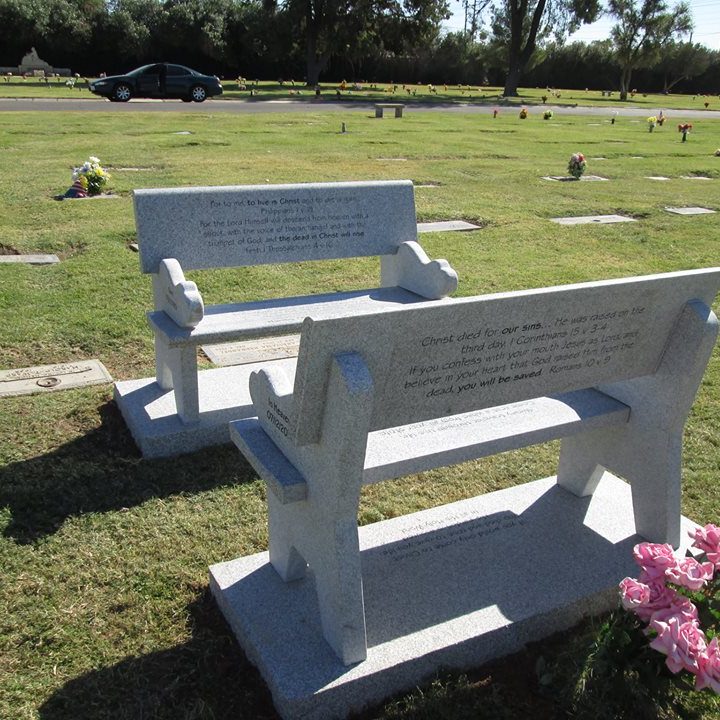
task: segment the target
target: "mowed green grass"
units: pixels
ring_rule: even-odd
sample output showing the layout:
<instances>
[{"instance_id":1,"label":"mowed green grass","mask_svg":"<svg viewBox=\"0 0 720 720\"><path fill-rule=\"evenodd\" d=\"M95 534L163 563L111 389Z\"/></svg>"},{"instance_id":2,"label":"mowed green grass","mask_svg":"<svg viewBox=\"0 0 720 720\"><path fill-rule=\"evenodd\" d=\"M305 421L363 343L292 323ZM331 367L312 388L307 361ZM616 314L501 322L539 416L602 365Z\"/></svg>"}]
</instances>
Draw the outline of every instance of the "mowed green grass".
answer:
<instances>
[{"instance_id":1,"label":"mowed green grass","mask_svg":"<svg viewBox=\"0 0 720 720\"><path fill-rule=\"evenodd\" d=\"M137 255L127 247L135 238L131 193L133 188L409 178L415 182L418 220L464 219L482 225L480 232L424 234L420 240L432 257L446 257L459 273L461 296L718 265L718 214L687 217L668 214L664 207L699 205L720 211L720 123L698 120L686 144L672 122L650 134L644 122L556 116L544 122L536 112L522 122L513 109L498 115L408 111L405 118L376 120L363 111L244 115L213 114L210 103L203 114L2 113L0 121L0 243L21 252L56 252L64 262L53 266L0 265L0 369L97 357L117 380L150 376L154 369L152 338L143 316L151 307L150 279L140 274ZM142 461L111 398L110 385L0 401L0 718L274 718L267 690L236 645L207 591L207 565L267 548L264 487L234 447L215 448L172 460ZM556 443L385 483L363 491L359 521L375 521L553 474L557 458ZM377 259L191 273L208 303L376 286L379 272ZM367 717L476 717L540 717L544 702L527 687L517 693L511 665L482 682L447 679L371 713ZM716 348L688 423L683 464L684 512L701 523L720 521L720 352ZM112 173L113 199L56 202L51 197L69 187L71 168L95 154ZM541 176L565 174L568 157L578 150L588 155L588 173L607 177L609 182L547 182ZM638 219L636 223L561 227L548 220L554 216L623 213ZM685 699L708 720L720 714L718 701ZM573 664L582 664L582 649L574 651Z\"/></svg>"}]
</instances>

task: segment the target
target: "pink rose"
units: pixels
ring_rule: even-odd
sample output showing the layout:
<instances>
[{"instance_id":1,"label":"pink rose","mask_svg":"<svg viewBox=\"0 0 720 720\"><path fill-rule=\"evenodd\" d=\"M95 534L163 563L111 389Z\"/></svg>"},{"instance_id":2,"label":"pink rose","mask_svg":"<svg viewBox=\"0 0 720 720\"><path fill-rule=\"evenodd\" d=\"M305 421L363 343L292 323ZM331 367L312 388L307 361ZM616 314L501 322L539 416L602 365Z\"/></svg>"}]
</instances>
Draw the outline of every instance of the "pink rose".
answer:
<instances>
[{"instance_id":1,"label":"pink rose","mask_svg":"<svg viewBox=\"0 0 720 720\"><path fill-rule=\"evenodd\" d=\"M699 563L695 558L688 557L679 561L676 566L667 568L666 573L666 578L671 581L677 584L692 590L698 590L704 586L713 577L714 567L712 562Z\"/></svg>"},{"instance_id":2,"label":"pink rose","mask_svg":"<svg viewBox=\"0 0 720 720\"><path fill-rule=\"evenodd\" d=\"M703 528L697 528L694 532L690 532L689 535L694 538L693 546L705 552L707 559L717 567L720 563L720 528L712 524L708 524Z\"/></svg>"},{"instance_id":3,"label":"pink rose","mask_svg":"<svg viewBox=\"0 0 720 720\"><path fill-rule=\"evenodd\" d=\"M639 582L646 585L649 588L650 594L648 601L642 605L636 606L633 610L640 620L644 622L649 622L653 614L657 611L669 608L678 595L676 590L665 585L662 579L650 577L644 572L639 578Z\"/></svg>"},{"instance_id":4,"label":"pink rose","mask_svg":"<svg viewBox=\"0 0 720 720\"><path fill-rule=\"evenodd\" d=\"M620 582L619 587L622 604L625 609L634 611L638 607L645 605L650 601L650 590L649 586L632 578L626 577Z\"/></svg>"},{"instance_id":5,"label":"pink rose","mask_svg":"<svg viewBox=\"0 0 720 720\"><path fill-rule=\"evenodd\" d=\"M676 673L683 669L695 674L699 673L699 659L706 651L707 645L705 635L695 622L689 622L681 623L677 617L672 617L665 623L657 623L658 631L657 637L650 643L650 647L666 655L666 664L672 673Z\"/></svg>"},{"instance_id":6,"label":"pink rose","mask_svg":"<svg viewBox=\"0 0 720 720\"><path fill-rule=\"evenodd\" d=\"M667 607L659 609L653 612L650 619L650 628L659 632L659 628L655 626L655 623L667 623L671 617L677 617L681 623L698 621L698 611L696 606L687 598L678 593L671 601Z\"/></svg>"},{"instance_id":7,"label":"pink rose","mask_svg":"<svg viewBox=\"0 0 720 720\"><path fill-rule=\"evenodd\" d=\"M677 564L677 560L674 555L672 547L668 544L664 544L643 542L635 546L633 550L634 559L639 566L651 577L660 578L664 577L666 570L673 567Z\"/></svg>"},{"instance_id":8,"label":"pink rose","mask_svg":"<svg viewBox=\"0 0 720 720\"><path fill-rule=\"evenodd\" d=\"M720 647L716 636L708 645L705 652L700 655L698 659L699 669L696 675L696 680L695 689L700 690L706 687L710 687L715 693L720 694Z\"/></svg>"}]
</instances>

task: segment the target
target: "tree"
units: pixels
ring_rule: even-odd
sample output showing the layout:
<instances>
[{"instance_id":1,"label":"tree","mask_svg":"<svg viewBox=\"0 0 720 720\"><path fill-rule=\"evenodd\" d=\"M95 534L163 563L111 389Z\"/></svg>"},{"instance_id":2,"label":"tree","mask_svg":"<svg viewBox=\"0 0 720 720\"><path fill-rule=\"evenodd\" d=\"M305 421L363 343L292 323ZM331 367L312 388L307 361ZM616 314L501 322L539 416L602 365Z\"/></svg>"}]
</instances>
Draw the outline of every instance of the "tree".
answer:
<instances>
[{"instance_id":1,"label":"tree","mask_svg":"<svg viewBox=\"0 0 720 720\"><path fill-rule=\"evenodd\" d=\"M482 24L482 16L484 12L490 4L492 0L462 0L462 5L464 12L464 32L473 40L477 39L478 33Z\"/></svg>"},{"instance_id":2,"label":"tree","mask_svg":"<svg viewBox=\"0 0 720 720\"><path fill-rule=\"evenodd\" d=\"M611 29L611 37L614 44L617 61L621 68L620 81L620 100L627 100L633 71L638 68L650 66L659 59L661 48L673 38L689 33L692 28L692 21L688 5L682 2L670 10L665 0L608 0L608 13L617 19L618 23Z\"/></svg>"},{"instance_id":3,"label":"tree","mask_svg":"<svg viewBox=\"0 0 720 720\"><path fill-rule=\"evenodd\" d=\"M352 57L357 56L372 47L376 53L388 50L398 51L407 45L435 37L439 31L440 23L449 17L447 0L281 0L280 10L292 17L305 44L306 80L309 86L315 85L333 56ZM265 6L274 12L276 0L265 0Z\"/></svg>"},{"instance_id":4,"label":"tree","mask_svg":"<svg viewBox=\"0 0 720 720\"><path fill-rule=\"evenodd\" d=\"M502 44L506 48L508 69L505 83L504 96L516 96L521 75L530 64L538 44L552 35L558 40L577 29L582 24L592 22L596 19L600 11L600 0L496 0L493 7L492 26L495 42Z\"/></svg>"},{"instance_id":5,"label":"tree","mask_svg":"<svg viewBox=\"0 0 720 720\"><path fill-rule=\"evenodd\" d=\"M663 92L668 93L680 82L703 74L709 67L714 54L706 47L700 44L694 44L690 42L671 42L662 49L661 56L656 69L663 74Z\"/></svg>"}]
</instances>

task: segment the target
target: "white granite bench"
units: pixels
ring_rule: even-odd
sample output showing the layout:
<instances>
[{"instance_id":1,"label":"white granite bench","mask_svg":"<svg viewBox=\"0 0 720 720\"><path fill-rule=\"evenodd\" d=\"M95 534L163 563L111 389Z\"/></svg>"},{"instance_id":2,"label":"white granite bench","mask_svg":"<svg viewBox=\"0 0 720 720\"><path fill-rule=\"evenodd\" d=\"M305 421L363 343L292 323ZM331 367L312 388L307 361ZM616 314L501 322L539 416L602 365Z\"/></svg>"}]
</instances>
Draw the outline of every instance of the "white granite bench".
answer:
<instances>
[{"instance_id":1,"label":"white granite bench","mask_svg":"<svg viewBox=\"0 0 720 720\"><path fill-rule=\"evenodd\" d=\"M375 107L375 118L383 118L384 110L386 109L390 110L394 110L394 118L402 118L405 105L400 103L376 103L374 107Z\"/></svg>"},{"instance_id":2,"label":"white granite bench","mask_svg":"<svg viewBox=\"0 0 720 720\"><path fill-rule=\"evenodd\" d=\"M361 486L562 437L557 483L577 496L592 495L605 468L631 483L635 531L651 541L680 543L680 476L683 427L717 337L717 320L710 308L720 285L720 268L716 268L419 304L376 314L304 322L295 379L274 368L252 374L249 389L259 417L231 423L231 437L269 487L269 560L284 581L299 579L310 565L315 581L323 634L344 665L364 660L367 650L357 518Z\"/></svg>"},{"instance_id":3,"label":"white granite bench","mask_svg":"<svg viewBox=\"0 0 720 720\"><path fill-rule=\"evenodd\" d=\"M155 310L147 315L155 338L156 362L155 395L149 392L146 380L143 385L118 383L115 396L135 438L146 456L170 455L218 442L228 442L227 422L253 412L246 385L250 369L201 371L200 375L216 373L199 381L196 352L199 345L223 343L298 332L305 317L320 318L382 310L431 298L443 298L457 288L457 276L445 260L430 261L416 241L417 231L413 189L411 181L370 182L136 190L134 196L141 270L152 275ZM185 271L368 256L381 257L380 288L206 306L196 284L185 279ZM166 403L159 419L150 417L153 404ZM228 386L232 383L240 397L232 398ZM282 295L282 288L270 288L271 296Z\"/></svg>"}]
</instances>

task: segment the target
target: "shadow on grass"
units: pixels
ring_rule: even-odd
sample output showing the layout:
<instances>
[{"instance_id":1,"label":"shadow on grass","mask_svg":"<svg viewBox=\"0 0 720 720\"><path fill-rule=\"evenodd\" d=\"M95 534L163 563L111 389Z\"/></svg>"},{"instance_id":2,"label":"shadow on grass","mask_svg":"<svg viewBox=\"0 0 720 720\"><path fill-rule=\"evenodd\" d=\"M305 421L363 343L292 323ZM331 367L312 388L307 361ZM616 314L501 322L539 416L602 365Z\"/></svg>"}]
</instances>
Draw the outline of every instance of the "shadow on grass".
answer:
<instances>
[{"instance_id":1,"label":"shadow on grass","mask_svg":"<svg viewBox=\"0 0 720 720\"><path fill-rule=\"evenodd\" d=\"M256 670L242 653L208 589L189 608L193 630L193 636L187 643L139 657L130 657L113 666L94 670L68 682L54 693L39 709L40 720L191 720L232 718L236 720L277 720L270 695Z\"/></svg>"},{"instance_id":2,"label":"shadow on grass","mask_svg":"<svg viewBox=\"0 0 720 720\"><path fill-rule=\"evenodd\" d=\"M56 531L68 517L86 513L103 512L136 506L152 498L161 498L183 492L194 493L238 482L238 477L254 478L251 468L232 445L210 448L177 458L146 460L142 458L114 402L107 402L99 408L101 423L97 428L47 454L13 463L0 468L0 506L9 508L11 519L2 534L22 544L32 543Z\"/></svg>"}]
</instances>

